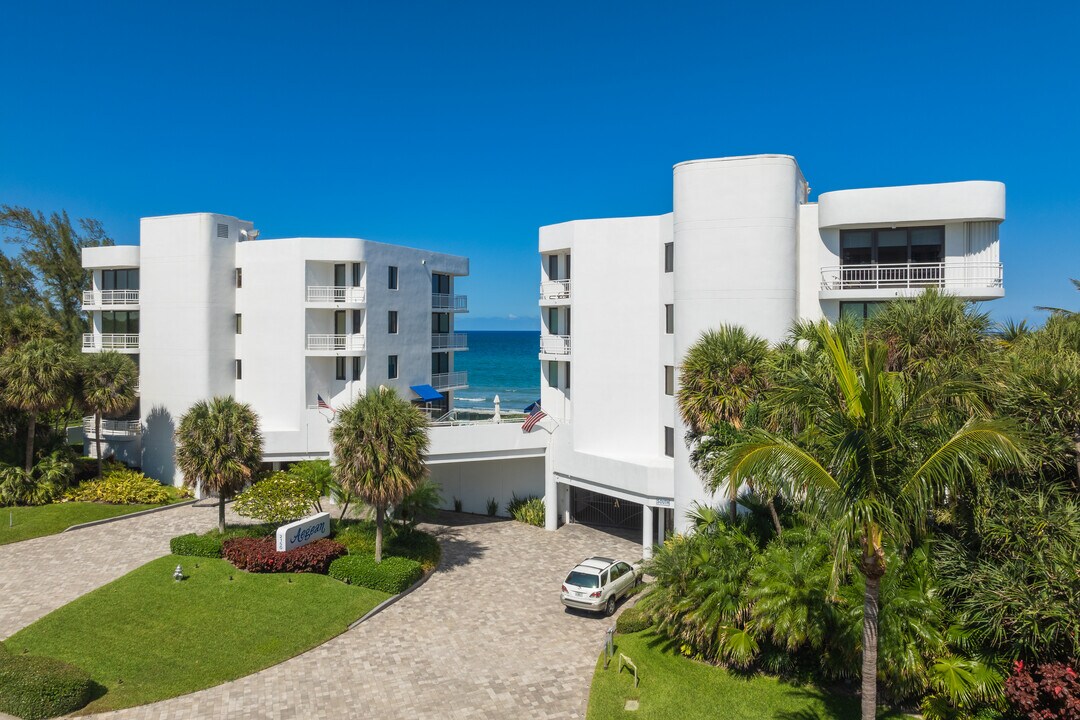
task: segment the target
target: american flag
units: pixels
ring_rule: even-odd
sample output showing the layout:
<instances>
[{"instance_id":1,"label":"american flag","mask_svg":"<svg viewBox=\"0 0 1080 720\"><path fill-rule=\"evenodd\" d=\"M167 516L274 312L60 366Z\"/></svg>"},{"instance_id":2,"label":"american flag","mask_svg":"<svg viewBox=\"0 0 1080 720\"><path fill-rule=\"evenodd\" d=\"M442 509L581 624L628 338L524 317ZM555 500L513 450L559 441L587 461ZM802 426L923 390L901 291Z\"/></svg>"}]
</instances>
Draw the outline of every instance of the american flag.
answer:
<instances>
[{"instance_id":1,"label":"american flag","mask_svg":"<svg viewBox=\"0 0 1080 720\"><path fill-rule=\"evenodd\" d=\"M320 409L326 409L336 413L336 411L322 398L321 394L317 394L317 407Z\"/></svg>"},{"instance_id":2,"label":"american flag","mask_svg":"<svg viewBox=\"0 0 1080 720\"><path fill-rule=\"evenodd\" d=\"M531 432L538 422L546 416L546 413L536 404L534 404L535 408L528 416L522 426L522 432L527 433Z\"/></svg>"}]
</instances>

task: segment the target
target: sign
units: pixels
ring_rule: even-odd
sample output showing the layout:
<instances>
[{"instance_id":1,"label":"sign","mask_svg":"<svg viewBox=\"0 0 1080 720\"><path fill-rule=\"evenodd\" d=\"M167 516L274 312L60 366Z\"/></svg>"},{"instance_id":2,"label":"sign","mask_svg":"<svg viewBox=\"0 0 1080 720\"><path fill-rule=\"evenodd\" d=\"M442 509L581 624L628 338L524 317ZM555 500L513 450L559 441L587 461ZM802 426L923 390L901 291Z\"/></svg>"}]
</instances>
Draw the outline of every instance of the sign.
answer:
<instances>
[{"instance_id":1,"label":"sign","mask_svg":"<svg viewBox=\"0 0 1080 720\"><path fill-rule=\"evenodd\" d=\"M330 533L330 516L329 512L322 512L279 527L276 532L276 549L280 552L293 550L322 538L328 537Z\"/></svg>"},{"instance_id":2,"label":"sign","mask_svg":"<svg viewBox=\"0 0 1080 720\"><path fill-rule=\"evenodd\" d=\"M670 499L662 498L656 498L655 503L656 507L672 507L674 502Z\"/></svg>"}]
</instances>

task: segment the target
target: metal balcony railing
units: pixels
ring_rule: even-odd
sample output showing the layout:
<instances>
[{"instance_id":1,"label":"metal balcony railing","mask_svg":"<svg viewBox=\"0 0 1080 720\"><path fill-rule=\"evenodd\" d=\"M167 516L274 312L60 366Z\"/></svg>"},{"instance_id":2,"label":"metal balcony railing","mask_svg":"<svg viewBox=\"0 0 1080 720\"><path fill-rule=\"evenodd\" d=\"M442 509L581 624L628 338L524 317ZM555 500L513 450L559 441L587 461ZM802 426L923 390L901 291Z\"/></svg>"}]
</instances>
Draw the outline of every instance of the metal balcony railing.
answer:
<instances>
[{"instance_id":1,"label":"metal balcony railing","mask_svg":"<svg viewBox=\"0 0 1080 720\"><path fill-rule=\"evenodd\" d=\"M910 288L1001 288L1003 283L1003 271L1001 262L968 262L946 263L873 264L829 266L821 269L821 290L905 289Z\"/></svg>"},{"instance_id":2,"label":"metal balcony railing","mask_svg":"<svg viewBox=\"0 0 1080 720\"><path fill-rule=\"evenodd\" d=\"M108 333L104 334L84 333L82 346L84 350L139 349L139 335L130 333L124 334L116 334Z\"/></svg>"},{"instance_id":3,"label":"metal balcony railing","mask_svg":"<svg viewBox=\"0 0 1080 720\"><path fill-rule=\"evenodd\" d=\"M541 282L540 287L540 299L549 300L566 299L570 299L571 282L568 278L567 280L554 280Z\"/></svg>"},{"instance_id":4,"label":"metal balcony railing","mask_svg":"<svg viewBox=\"0 0 1080 720\"><path fill-rule=\"evenodd\" d=\"M307 293L306 298L308 302L333 303L364 303L366 298L365 288L349 286L307 286Z\"/></svg>"},{"instance_id":5,"label":"metal balcony railing","mask_svg":"<svg viewBox=\"0 0 1080 720\"><path fill-rule=\"evenodd\" d=\"M457 371L448 373L438 373L432 374L432 386L437 390L447 390L453 388L459 388L466 387L468 383L467 376L467 371Z\"/></svg>"},{"instance_id":6,"label":"metal balcony railing","mask_svg":"<svg viewBox=\"0 0 1080 720\"><path fill-rule=\"evenodd\" d=\"M463 333L436 333L432 335L432 349L439 350L462 350L467 349L467 335Z\"/></svg>"},{"instance_id":7,"label":"metal balcony railing","mask_svg":"<svg viewBox=\"0 0 1080 720\"><path fill-rule=\"evenodd\" d=\"M432 309L453 312L468 312L468 304L466 295L455 295L439 293L432 293Z\"/></svg>"},{"instance_id":8,"label":"metal balcony railing","mask_svg":"<svg viewBox=\"0 0 1080 720\"><path fill-rule=\"evenodd\" d=\"M101 424L101 436L134 438L140 434L142 427L140 420L120 420L102 419ZM83 417L83 428L85 436L92 439L97 437L95 420L93 416Z\"/></svg>"},{"instance_id":9,"label":"metal balcony railing","mask_svg":"<svg viewBox=\"0 0 1080 720\"><path fill-rule=\"evenodd\" d=\"M83 306L125 305L135 305L139 304L140 298L138 289L130 290L92 290L84 291L82 297L82 302Z\"/></svg>"},{"instance_id":10,"label":"metal balcony railing","mask_svg":"<svg viewBox=\"0 0 1080 720\"><path fill-rule=\"evenodd\" d=\"M317 351L366 351L366 337L361 334L308 334L306 346L308 350Z\"/></svg>"},{"instance_id":11,"label":"metal balcony railing","mask_svg":"<svg viewBox=\"0 0 1080 720\"><path fill-rule=\"evenodd\" d=\"M540 342L540 352L545 354L562 355L569 355L571 352L571 337L568 335L541 335Z\"/></svg>"}]
</instances>

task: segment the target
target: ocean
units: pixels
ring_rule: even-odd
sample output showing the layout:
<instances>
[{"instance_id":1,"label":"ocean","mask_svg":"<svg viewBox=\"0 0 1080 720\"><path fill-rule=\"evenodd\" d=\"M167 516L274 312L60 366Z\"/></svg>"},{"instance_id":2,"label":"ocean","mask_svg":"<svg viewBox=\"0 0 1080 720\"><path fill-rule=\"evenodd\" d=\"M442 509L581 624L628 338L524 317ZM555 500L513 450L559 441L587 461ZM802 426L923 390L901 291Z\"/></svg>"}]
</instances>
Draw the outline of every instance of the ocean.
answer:
<instances>
[{"instance_id":1,"label":"ocean","mask_svg":"<svg viewBox=\"0 0 1080 720\"><path fill-rule=\"evenodd\" d=\"M540 370L538 355L539 331L467 331L469 351L456 354L454 370L468 370L468 388L455 392L455 406L461 409L478 408L493 408L495 395L499 396L503 411L519 411L539 398Z\"/></svg>"}]
</instances>

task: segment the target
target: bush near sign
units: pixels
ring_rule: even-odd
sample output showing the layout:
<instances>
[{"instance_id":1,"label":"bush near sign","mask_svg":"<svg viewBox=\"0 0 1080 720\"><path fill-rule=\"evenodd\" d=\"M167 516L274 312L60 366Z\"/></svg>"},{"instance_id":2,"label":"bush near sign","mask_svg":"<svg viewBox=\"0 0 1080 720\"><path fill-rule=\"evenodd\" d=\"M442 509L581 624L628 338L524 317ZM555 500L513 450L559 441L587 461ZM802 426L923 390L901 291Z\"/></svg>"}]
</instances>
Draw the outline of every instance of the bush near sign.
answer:
<instances>
[{"instance_id":1,"label":"bush near sign","mask_svg":"<svg viewBox=\"0 0 1080 720\"><path fill-rule=\"evenodd\" d=\"M279 527L276 532L276 548L280 553L298 548L317 540L329 536L330 532L330 516L329 512L322 512Z\"/></svg>"}]
</instances>

